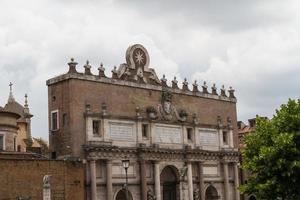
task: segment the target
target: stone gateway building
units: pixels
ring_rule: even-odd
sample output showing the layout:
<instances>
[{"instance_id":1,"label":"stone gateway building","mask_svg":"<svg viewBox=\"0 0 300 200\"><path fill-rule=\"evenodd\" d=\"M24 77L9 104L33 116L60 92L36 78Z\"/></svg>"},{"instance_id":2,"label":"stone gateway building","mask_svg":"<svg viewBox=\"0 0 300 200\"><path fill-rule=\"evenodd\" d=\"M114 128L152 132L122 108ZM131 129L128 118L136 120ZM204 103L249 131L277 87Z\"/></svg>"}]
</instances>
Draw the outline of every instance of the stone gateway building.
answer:
<instances>
[{"instance_id":1,"label":"stone gateway building","mask_svg":"<svg viewBox=\"0 0 300 200\"><path fill-rule=\"evenodd\" d=\"M236 107L236 100L232 87L226 92L223 86L219 93L214 85L209 89L205 82L200 88L196 82L190 87L186 79L181 87L176 79L172 80L172 84L168 85L166 78L159 79L154 69L150 67L150 59L147 51L141 44L135 44L126 50L126 63L114 68L111 77L107 77L104 66L100 65L98 75L92 74L89 62L84 65L84 73L77 72L76 63L73 58L69 63L69 71L65 74L53 78L47 81L48 90L50 137L50 151L53 158L62 159L68 157L78 157L87 161L86 178L86 198L93 200L124 200L128 193L128 199L137 200L155 199L160 200L192 200L196 199L207 200L217 199L236 200L240 198L237 188L239 184L238 165L239 160L238 145ZM122 164L123 160L129 160L130 164L127 171Z\"/></svg>"}]
</instances>

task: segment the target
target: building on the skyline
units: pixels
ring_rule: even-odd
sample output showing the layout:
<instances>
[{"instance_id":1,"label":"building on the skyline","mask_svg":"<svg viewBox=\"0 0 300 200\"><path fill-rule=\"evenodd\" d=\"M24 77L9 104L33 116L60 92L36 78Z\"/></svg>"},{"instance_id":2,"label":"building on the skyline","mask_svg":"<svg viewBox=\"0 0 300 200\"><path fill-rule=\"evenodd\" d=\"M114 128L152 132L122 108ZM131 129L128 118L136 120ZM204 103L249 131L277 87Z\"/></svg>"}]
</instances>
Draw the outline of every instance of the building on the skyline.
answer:
<instances>
[{"instance_id":1,"label":"building on the skyline","mask_svg":"<svg viewBox=\"0 0 300 200\"><path fill-rule=\"evenodd\" d=\"M12 88L13 84L11 82L9 85L10 88L9 95L7 102L4 107L0 107L1 116L0 117L0 149L3 151L33 152L40 154L46 154L48 147L47 142L37 138L33 138L31 134L31 119L33 116L30 112L28 102L28 97L25 93L25 99L24 106L17 102L14 97Z\"/></svg>"},{"instance_id":2,"label":"building on the skyline","mask_svg":"<svg viewBox=\"0 0 300 200\"><path fill-rule=\"evenodd\" d=\"M38 138L32 138L30 132L31 116L27 101L27 97L25 94L25 105L23 106L18 103L13 96L12 89L12 84L10 84L10 92L7 104L3 107L0 106L0 181L0 199L35 200L39 200L43 199L43 177L48 174L51 178L51 183L50 187L52 199L79 200L84 199L84 164L79 161L73 161L51 160L44 156L47 152L48 147L46 142Z\"/></svg>"},{"instance_id":3,"label":"building on the skyline","mask_svg":"<svg viewBox=\"0 0 300 200\"><path fill-rule=\"evenodd\" d=\"M104 66L100 63L98 75L93 75L91 71L92 67L88 61L84 66L84 72L77 72L77 64L72 58L69 64L69 72L48 80L49 136L50 150L52 158L65 159L76 157L87 161L86 188L87 199L96 200L122 200L126 194L124 187L126 176L122 164L122 160L129 160L128 181L129 198L134 200L147 199L165 200L202 199L210 200L214 199L239 200L240 195L237 189L239 185L239 159L236 108L236 100L232 87L227 92L223 86L219 92L214 84L210 90L205 82L201 87L195 82L191 89L186 78L180 87L175 77L170 87L165 77L159 79L154 70L149 66L150 59L146 49L142 45L136 44L128 48L126 52L126 63L121 64L119 68L114 67L111 78L106 75Z\"/></svg>"}]
</instances>

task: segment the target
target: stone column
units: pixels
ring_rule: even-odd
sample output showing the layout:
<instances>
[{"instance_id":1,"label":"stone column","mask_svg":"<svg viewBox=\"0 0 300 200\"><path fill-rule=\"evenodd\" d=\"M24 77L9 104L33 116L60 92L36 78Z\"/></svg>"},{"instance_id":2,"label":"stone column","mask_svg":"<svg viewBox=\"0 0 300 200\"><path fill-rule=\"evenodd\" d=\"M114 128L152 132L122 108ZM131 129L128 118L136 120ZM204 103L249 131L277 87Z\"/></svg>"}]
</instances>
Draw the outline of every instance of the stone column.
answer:
<instances>
[{"instance_id":1,"label":"stone column","mask_svg":"<svg viewBox=\"0 0 300 200\"><path fill-rule=\"evenodd\" d=\"M97 190L96 175L96 162L95 160L91 160L90 163L90 168L91 184L91 199L93 200L97 200Z\"/></svg>"},{"instance_id":2,"label":"stone column","mask_svg":"<svg viewBox=\"0 0 300 200\"><path fill-rule=\"evenodd\" d=\"M161 188L160 183L160 169L159 162L155 162L154 170L155 178L155 190L156 200L161 200L161 190L160 186Z\"/></svg>"},{"instance_id":3,"label":"stone column","mask_svg":"<svg viewBox=\"0 0 300 200\"><path fill-rule=\"evenodd\" d=\"M205 200L205 195L204 186L204 182L203 167L202 162L198 162L198 170L199 186L199 195L201 200Z\"/></svg>"},{"instance_id":4,"label":"stone column","mask_svg":"<svg viewBox=\"0 0 300 200\"><path fill-rule=\"evenodd\" d=\"M226 200L230 200L229 197L229 177L228 168L228 164L227 162L223 162L223 167L224 173L223 171L224 177L224 199Z\"/></svg>"},{"instance_id":5,"label":"stone column","mask_svg":"<svg viewBox=\"0 0 300 200\"><path fill-rule=\"evenodd\" d=\"M234 163L234 176L235 192L235 198L236 200L240 200L240 193L238 189L239 185L239 174L238 163Z\"/></svg>"},{"instance_id":6,"label":"stone column","mask_svg":"<svg viewBox=\"0 0 300 200\"><path fill-rule=\"evenodd\" d=\"M187 165L187 172L188 186L189 200L194 200L193 195L193 183L192 170L192 166L191 162L188 162Z\"/></svg>"},{"instance_id":7,"label":"stone column","mask_svg":"<svg viewBox=\"0 0 300 200\"><path fill-rule=\"evenodd\" d=\"M143 160L140 160L140 171L141 187L141 196L142 198L140 199L144 199L146 200L147 198L147 186L146 171L146 167L145 160L141 159Z\"/></svg>"},{"instance_id":8,"label":"stone column","mask_svg":"<svg viewBox=\"0 0 300 200\"><path fill-rule=\"evenodd\" d=\"M111 200L113 199L112 194L112 162L111 160L107 160L106 163L106 188L107 196L107 200Z\"/></svg>"}]
</instances>

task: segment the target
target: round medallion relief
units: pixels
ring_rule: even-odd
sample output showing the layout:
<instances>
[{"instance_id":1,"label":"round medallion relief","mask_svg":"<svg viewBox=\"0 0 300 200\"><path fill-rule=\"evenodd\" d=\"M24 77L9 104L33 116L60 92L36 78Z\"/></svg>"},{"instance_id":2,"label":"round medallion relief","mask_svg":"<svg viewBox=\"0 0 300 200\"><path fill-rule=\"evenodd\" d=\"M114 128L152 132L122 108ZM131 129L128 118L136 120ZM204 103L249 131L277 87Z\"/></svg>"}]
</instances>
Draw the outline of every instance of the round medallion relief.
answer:
<instances>
[{"instance_id":1,"label":"round medallion relief","mask_svg":"<svg viewBox=\"0 0 300 200\"><path fill-rule=\"evenodd\" d=\"M147 58L145 52L140 48L136 48L133 52L133 59L135 66L140 67L144 67L147 62Z\"/></svg>"}]
</instances>

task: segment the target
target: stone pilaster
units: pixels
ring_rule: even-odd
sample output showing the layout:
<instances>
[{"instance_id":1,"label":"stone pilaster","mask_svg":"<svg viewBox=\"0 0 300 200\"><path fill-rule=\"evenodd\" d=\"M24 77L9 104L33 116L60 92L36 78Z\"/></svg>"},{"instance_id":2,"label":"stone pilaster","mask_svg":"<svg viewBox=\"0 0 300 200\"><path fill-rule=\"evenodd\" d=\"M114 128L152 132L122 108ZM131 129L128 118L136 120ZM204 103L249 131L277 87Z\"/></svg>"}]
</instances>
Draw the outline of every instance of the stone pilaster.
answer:
<instances>
[{"instance_id":1,"label":"stone pilaster","mask_svg":"<svg viewBox=\"0 0 300 200\"><path fill-rule=\"evenodd\" d=\"M91 200L97 200L97 190L96 175L96 162L95 160L91 160L90 163L90 168L91 184Z\"/></svg>"},{"instance_id":2,"label":"stone pilaster","mask_svg":"<svg viewBox=\"0 0 300 200\"><path fill-rule=\"evenodd\" d=\"M234 163L234 177L235 193L235 198L236 200L240 200L240 193L238 189L239 185L239 174L238 163Z\"/></svg>"},{"instance_id":3,"label":"stone pilaster","mask_svg":"<svg viewBox=\"0 0 300 200\"><path fill-rule=\"evenodd\" d=\"M192 166L191 162L188 162L187 165L187 172L188 186L189 200L194 200L193 195L193 183L192 170Z\"/></svg>"},{"instance_id":4,"label":"stone pilaster","mask_svg":"<svg viewBox=\"0 0 300 200\"><path fill-rule=\"evenodd\" d=\"M201 200L205 200L205 196L204 185L204 179L203 170L203 166L202 162L198 162L198 170L199 186L199 193L200 193L199 195Z\"/></svg>"},{"instance_id":5,"label":"stone pilaster","mask_svg":"<svg viewBox=\"0 0 300 200\"><path fill-rule=\"evenodd\" d=\"M231 128L229 131L229 146L232 148L234 148L233 135L233 131Z\"/></svg>"},{"instance_id":6,"label":"stone pilaster","mask_svg":"<svg viewBox=\"0 0 300 200\"><path fill-rule=\"evenodd\" d=\"M112 162L111 160L107 160L106 163L106 188L107 196L107 200L113 200L112 193L113 193L112 190Z\"/></svg>"},{"instance_id":7,"label":"stone pilaster","mask_svg":"<svg viewBox=\"0 0 300 200\"><path fill-rule=\"evenodd\" d=\"M159 162L155 162L154 166L155 182L155 190L156 200L161 200L161 193L160 178L160 166Z\"/></svg>"},{"instance_id":8,"label":"stone pilaster","mask_svg":"<svg viewBox=\"0 0 300 200\"><path fill-rule=\"evenodd\" d=\"M140 171L141 187L141 195L142 199L147 199L147 186L146 171L146 167L145 160L141 159L143 160L140 160Z\"/></svg>"},{"instance_id":9,"label":"stone pilaster","mask_svg":"<svg viewBox=\"0 0 300 200\"><path fill-rule=\"evenodd\" d=\"M229 197L229 177L228 168L228 164L227 162L223 162L223 167L224 173L223 171L224 178L223 176L224 180L224 199L226 200L230 200Z\"/></svg>"},{"instance_id":10,"label":"stone pilaster","mask_svg":"<svg viewBox=\"0 0 300 200\"><path fill-rule=\"evenodd\" d=\"M223 148L224 144L223 143L223 130L221 129L218 130L219 136L219 144L220 148Z\"/></svg>"}]
</instances>

